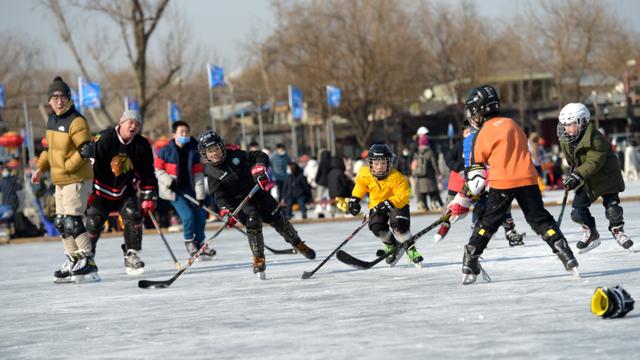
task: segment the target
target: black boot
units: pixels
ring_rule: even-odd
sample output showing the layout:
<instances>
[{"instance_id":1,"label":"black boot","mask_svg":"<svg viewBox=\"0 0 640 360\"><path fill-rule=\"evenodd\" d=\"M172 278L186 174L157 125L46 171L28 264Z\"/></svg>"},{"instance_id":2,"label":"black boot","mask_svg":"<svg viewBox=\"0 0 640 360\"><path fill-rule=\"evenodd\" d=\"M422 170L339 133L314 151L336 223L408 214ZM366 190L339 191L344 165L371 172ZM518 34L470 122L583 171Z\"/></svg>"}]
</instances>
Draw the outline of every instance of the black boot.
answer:
<instances>
[{"instance_id":1,"label":"black boot","mask_svg":"<svg viewBox=\"0 0 640 360\"><path fill-rule=\"evenodd\" d=\"M557 256L558 256L567 271L577 271L578 264L577 260L573 254L565 238L560 239L555 241L553 245Z\"/></svg>"},{"instance_id":2,"label":"black boot","mask_svg":"<svg viewBox=\"0 0 640 360\"><path fill-rule=\"evenodd\" d=\"M476 254L476 247L472 245L468 244L464 246L464 252L462 264L463 282L462 280L463 285L473 284L476 281L477 277L483 270L479 262L480 254Z\"/></svg>"}]
</instances>

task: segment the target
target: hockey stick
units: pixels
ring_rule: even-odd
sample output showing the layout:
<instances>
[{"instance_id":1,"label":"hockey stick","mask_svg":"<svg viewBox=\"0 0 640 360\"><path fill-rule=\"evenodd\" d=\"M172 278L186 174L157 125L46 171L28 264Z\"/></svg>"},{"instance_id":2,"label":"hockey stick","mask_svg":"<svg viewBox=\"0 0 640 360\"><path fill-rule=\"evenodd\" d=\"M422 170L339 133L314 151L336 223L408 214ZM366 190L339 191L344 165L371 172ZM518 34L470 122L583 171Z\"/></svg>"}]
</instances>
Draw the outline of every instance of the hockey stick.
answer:
<instances>
[{"instance_id":1,"label":"hockey stick","mask_svg":"<svg viewBox=\"0 0 640 360\"><path fill-rule=\"evenodd\" d=\"M172 250L167 240L162 232L158 222L152 212L148 212L149 217L160 236L171 256L176 266L177 270L181 270L180 264Z\"/></svg>"},{"instance_id":2,"label":"hockey stick","mask_svg":"<svg viewBox=\"0 0 640 360\"><path fill-rule=\"evenodd\" d=\"M209 208L205 206L200 204L197 199L194 198L188 194L181 192L175 192L182 196L196 206L206 211L210 214L214 216L217 220L221 220L221 216L214 211ZM295 254L298 252L294 249L286 249L280 250L271 248L265 244L265 248L275 254ZM247 236L247 233L236 225L234 225L234 228L246 236Z\"/></svg>"},{"instance_id":3,"label":"hockey stick","mask_svg":"<svg viewBox=\"0 0 640 360\"><path fill-rule=\"evenodd\" d=\"M230 215L224 219L221 227L208 239L204 243L196 253L194 254L187 260L185 265L171 278L167 280L156 281L148 280L140 280L137 285L141 288L167 288L179 277L190 268L190 267L205 250L208 246L210 241L217 237L226 226L229 218L236 216L250 199L260 188L260 187L257 183L242 201Z\"/></svg>"},{"instance_id":4,"label":"hockey stick","mask_svg":"<svg viewBox=\"0 0 640 360\"><path fill-rule=\"evenodd\" d=\"M561 209L557 222L558 229L560 226L562 221L568 198L569 189L567 188L565 188L564 194L562 202Z\"/></svg>"},{"instance_id":5,"label":"hockey stick","mask_svg":"<svg viewBox=\"0 0 640 360\"><path fill-rule=\"evenodd\" d=\"M388 257L392 254L396 253L396 260L391 266L395 265L401 256L403 251L406 251L407 248L415 243L415 241L442 223L448 220L451 216L451 212L449 210L446 214L402 243L402 246L398 247L395 252L389 252L382 255L372 261L365 261L356 258L346 252L341 250L337 252L336 256L339 260L347 265L363 270L369 269Z\"/></svg>"},{"instance_id":6,"label":"hockey stick","mask_svg":"<svg viewBox=\"0 0 640 360\"><path fill-rule=\"evenodd\" d=\"M325 258L317 267L310 272L305 271L302 275L302 279L308 279L324 265L333 255L337 252L349 241L365 226L369 223L369 217L370 216L366 215L363 220L361 225L350 234L344 241Z\"/></svg>"}]
</instances>

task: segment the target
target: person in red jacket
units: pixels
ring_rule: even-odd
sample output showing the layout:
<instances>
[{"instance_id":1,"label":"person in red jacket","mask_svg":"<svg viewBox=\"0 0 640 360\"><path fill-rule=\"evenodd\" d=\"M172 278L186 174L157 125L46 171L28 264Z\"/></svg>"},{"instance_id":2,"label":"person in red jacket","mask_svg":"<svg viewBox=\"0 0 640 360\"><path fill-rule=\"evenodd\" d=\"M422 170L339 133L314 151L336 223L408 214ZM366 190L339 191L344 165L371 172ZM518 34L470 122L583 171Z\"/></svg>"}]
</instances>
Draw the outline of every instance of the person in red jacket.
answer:
<instances>
[{"instance_id":1,"label":"person in red jacket","mask_svg":"<svg viewBox=\"0 0 640 360\"><path fill-rule=\"evenodd\" d=\"M494 87L488 84L470 89L466 98L465 105L466 115L471 126L478 130L473 147L473 168L480 168L484 166L489 169L488 177L491 187L488 191L486 211L481 215L475 225L468 243L464 248L462 272L463 276L463 284L470 284L476 281L477 276L482 272L486 280L490 279L479 263L479 259L491 238L502 222L514 198L520 206L527 221L535 232L540 235L559 258L567 271L577 272L578 263L555 220L544 207L541 194L537 184L537 174L530 157L525 133L513 119L499 115L500 104L498 95ZM483 171L476 171L477 177L468 176L464 191L470 196L477 196L482 193L486 179L482 178ZM472 200L459 193L449 206L453 217L460 215L459 210L469 207Z\"/></svg>"}]
</instances>

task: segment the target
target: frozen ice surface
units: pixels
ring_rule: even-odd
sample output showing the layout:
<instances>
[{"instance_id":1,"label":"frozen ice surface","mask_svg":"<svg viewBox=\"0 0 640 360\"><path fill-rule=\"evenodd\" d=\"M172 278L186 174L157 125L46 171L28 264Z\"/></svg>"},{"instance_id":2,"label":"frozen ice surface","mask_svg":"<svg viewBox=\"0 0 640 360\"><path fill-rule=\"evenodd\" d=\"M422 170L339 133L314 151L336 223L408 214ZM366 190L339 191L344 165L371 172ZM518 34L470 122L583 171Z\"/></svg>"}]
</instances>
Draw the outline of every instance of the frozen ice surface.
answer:
<instances>
[{"instance_id":1,"label":"frozen ice surface","mask_svg":"<svg viewBox=\"0 0 640 360\"><path fill-rule=\"evenodd\" d=\"M197 263L169 288L163 289L138 289L139 279L168 280L177 270L158 236L145 236L141 256L147 265L145 274L133 277L125 274L119 238L100 240L96 261L103 281L89 284L53 284L52 272L64 262L62 243L55 242L0 246L0 268L4 276L0 281L0 359L122 359L161 359L178 358L201 359L461 359L465 358L530 359L632 359L640 353L640 310L634 310L624 319L602 320L590 313L590 299L595 287L621 285L640 301L640 254L628 254L610 237L601 204L591 206L604 242L599 248L578 257L583 278L577 278L565 271L552 251L527 225L519 209L513 211L518 231L528 233L523 247L509 247L501 228L485 253L483 265L494 281L461 286L462 247L469 238L470 217L455 223L446 239L433 246L433 230L417 243L426 260L421 270L408 265L406 255L395 269L379 265L369 271L354 270L333 258L309 280L300 280L303 271L311 271L358 225L358 221L296 225L303 239L319 253L315 261L309 261L298 255L274 255L266 252L268 281L258 280L251 271L251 257L247 241L239 232L226 230L212 243L218 252L216 260ZM343 248L357 257L372 259L380 244L366 228ZM636 243L640 242L640 202L623 202L627 232ZM574 250L579 235L578 228L570 219L568 207L562 228ZM179 234L166 234L177 256L182 262L187 256ZM265 232L266 243L273 248L287 248L287 244L267 225ZM412 228L416 232L436 219L435 215L413 217ZM547 208L555 217L560 211L558 206ZM561 199L561 191L552 195Z\"/></svg>"}]
</instances>

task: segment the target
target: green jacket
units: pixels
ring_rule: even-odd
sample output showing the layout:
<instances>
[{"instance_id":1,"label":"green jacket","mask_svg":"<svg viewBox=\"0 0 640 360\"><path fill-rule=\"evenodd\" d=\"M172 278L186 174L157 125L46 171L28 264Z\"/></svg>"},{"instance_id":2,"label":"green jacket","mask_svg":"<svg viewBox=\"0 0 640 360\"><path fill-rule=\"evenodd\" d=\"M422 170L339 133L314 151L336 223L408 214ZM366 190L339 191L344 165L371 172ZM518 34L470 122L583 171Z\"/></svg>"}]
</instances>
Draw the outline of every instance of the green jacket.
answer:
<instances>
[{"instance_id":1,"label":"green jacket","mask_svg":"<svg viewBox=\"0 0 640 360\"><path fill-rule=\"evenodd\" d=\"M610 145L602 134L595 129L594 123L589 122L583 134L576 143L570 143L560 142L560 146L573 170L581 175L584 180L585 189L589 198L592 202L602 195L623 192L625 188L618 159L612 151Z\"/></svg>"}]
</instances>

